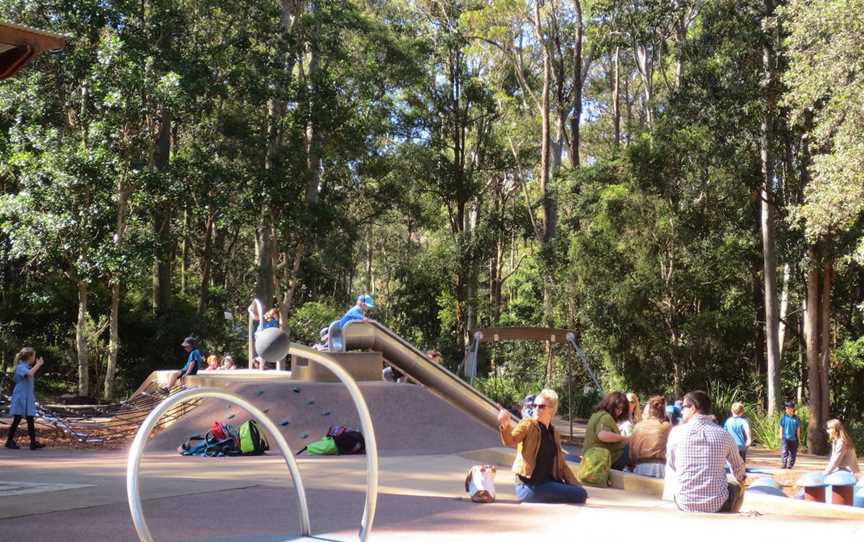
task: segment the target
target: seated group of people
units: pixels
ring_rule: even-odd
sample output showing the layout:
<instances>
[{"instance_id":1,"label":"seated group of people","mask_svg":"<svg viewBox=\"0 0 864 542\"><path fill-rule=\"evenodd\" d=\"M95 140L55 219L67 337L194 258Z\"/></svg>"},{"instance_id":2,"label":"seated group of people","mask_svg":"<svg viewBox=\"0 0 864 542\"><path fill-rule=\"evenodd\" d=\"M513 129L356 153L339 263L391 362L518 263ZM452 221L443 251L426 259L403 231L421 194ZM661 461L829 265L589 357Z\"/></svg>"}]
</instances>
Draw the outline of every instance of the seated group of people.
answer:
<instances>
[{"instance_id":1,"label":"seated group of people","mask_svg":"<svg viewBox=\"0 0 864 542\"><path fill-rule=\"evenodd\" d=\"M636 474L665 479L664 495L672 499L680 510L707 513L739 511L743 498L745 475L744 454L732 434L719 425L712 414L712 400L703 390L686 393L681 401L679 416L670 421L665 399L660 396L652 397L641 414L635 394L612 392L603 397L587 423L582 453L600 446L609 451L612 470L630 470ZM548 502L585 503L588 494L566 464L559 436L551 422L558 405L558 395L552 390L544 389L534 398L527 416L513 428L510 423L510 412L500 409L498 418L501 441L506 445L518 447L512 470L516 475L516 495L520 502ZM857 473L858 464L851 438L837 419L828 423L829 438L833 441L832 458L825 472L843 467ZM733 417L741 417L744 406L737 403L733 407ZM736 482L727 481L727 463ZM749 429L746 435L746 446L750 443Z\"/></svg>"},{"instance_id":2,"label":"seated group of people","mask_svg":"<svg viewBox=\"0 0 864 542\"><path fill-rule=\"evenodd\" d=\"M612 469L623 470L630 466L644 473L657 476L667 465L674 474L673 498L679 509L686 511L717 512L739 510L743 493L740 487L727 483L725 469L727 461L739 483L745 480L744 464L730 435L710 419L711 401L707 394L699 390L685 394L682 404L682 423L674 428L665 419L665 399L656 396L648 402L645 421L636 423L630 436L622 434L619 424L629 418L635 410L624 393L615 391L606 395L597 406L586 427L583 452L593 447L605 447L610 453ZM543 390L534 398L534 418L523 419L514 429L510 427L510 413L502 409L499 413L499 430L502 442L509 446L517 445L517 457L513 465L516 481L517 499L526 502L553 502L584 503L588 495L565 462L559 436L551 422L559 404L557 394L552 390Z\"/></svg>"}]
</instances>

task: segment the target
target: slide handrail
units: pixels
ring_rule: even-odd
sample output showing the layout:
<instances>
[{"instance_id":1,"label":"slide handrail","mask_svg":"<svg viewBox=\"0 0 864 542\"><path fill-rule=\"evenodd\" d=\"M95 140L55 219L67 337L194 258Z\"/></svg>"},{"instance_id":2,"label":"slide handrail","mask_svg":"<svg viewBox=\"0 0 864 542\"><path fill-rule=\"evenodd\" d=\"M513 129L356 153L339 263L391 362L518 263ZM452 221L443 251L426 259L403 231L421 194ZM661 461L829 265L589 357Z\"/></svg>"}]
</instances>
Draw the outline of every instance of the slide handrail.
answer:
<instances>
[{"instance_id":1,"label":"slide handrail","mask_svg":"<svg viewBox=\"0 0 864 542\"><path fill-rule=\"evenodd\" d=\"M442 365L430 361L425 354L382 324L373 320L348 322L342 329L344 350L368 349L382 352L388 363L397 369L428 388L436 394L453 403L492 428L497 429L498 404ZM511 420L518 423L519 419L511 414Z\"/></svg>"}]
</instances>

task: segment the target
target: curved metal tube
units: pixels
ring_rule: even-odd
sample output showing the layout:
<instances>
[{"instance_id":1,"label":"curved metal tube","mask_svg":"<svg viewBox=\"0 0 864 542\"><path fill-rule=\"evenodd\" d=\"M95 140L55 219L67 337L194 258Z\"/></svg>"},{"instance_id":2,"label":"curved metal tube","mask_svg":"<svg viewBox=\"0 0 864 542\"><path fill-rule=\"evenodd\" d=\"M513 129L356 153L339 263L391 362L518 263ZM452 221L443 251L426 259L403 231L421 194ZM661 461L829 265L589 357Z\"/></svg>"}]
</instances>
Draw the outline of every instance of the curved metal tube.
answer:
<instances>
[{"instance_id":1,"label":"curved metal tube","mask_svg":"<svg viewBox=\"0 0 864 542\"><path fill-rule=\"evenodd\" d=\"M290 447L278 428L266 414L245 399L224 389L204 388L195 388L185 390L167 398L148 415L139 429L133 442L128 456L126 481L128 502L134 525L140 541L145 542L153 542L152 536L145 520L142 509L139 483L140 479L140 461L149 435L161 416L175 404L202 398L214 398L227 401L244 409L263 426L277 444L285 460L294 482L298 499L301 536L310 536L310 522L306 495L299 470Z\"/></svg>"},{"instance_id":2,"label":"curved metal tube","mask_svg":"<svg viewBox=\"0 0 864 542\"><path fill-rule=\"evenodd\" d=\"M348 389L357 409L366 446L367 466L367 493L364 511L359 536L360 542L366 542L372 529L377 503L379 474L378 467L377 443L370 413L358 385L348 372L338 364L330 359L326 354L296 343L291 343L289 353L314 361L323 365L333 372Z\"/></svg>"}]
</instances>

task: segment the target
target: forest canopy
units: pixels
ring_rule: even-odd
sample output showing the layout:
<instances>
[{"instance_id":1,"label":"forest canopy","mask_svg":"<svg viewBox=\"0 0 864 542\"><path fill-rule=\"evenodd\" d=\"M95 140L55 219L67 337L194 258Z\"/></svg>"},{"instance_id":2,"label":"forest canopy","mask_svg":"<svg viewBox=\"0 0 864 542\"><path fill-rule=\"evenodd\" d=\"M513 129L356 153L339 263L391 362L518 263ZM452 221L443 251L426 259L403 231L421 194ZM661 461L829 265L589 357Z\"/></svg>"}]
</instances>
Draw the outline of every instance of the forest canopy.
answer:
<instances>
[{"instance_id":1,"label":"forest canopy","mask_svg":"<svg viewBox=\"0 0 864 542\"><path fill-rule=\"evenodd\" d=\"M862 418L864 385L864 62L864 0L410 0L143 0L0 0L0 19L64 34L68 45L0 84L0 359L7 370L21 345L35 346L50 362L46 384L84 396L121 399L153 369L178 367L183 336L200 336L207 352L231 353L245 366L246 308L252 299L275 300L293 340L309 343L361 293L375 295L375 317L421 348L440 350L451 369L458 370L474 329L493 326L540 326L572 329L608 387L674 396L692 388L735 389L771 413L789 398L809 404L811 436L820 434L828 417ZM566 363L550 364L542 346L513 343L483 349L480 384L514 396L526 385L567 386Z\"/></svg>"}]
</instances>

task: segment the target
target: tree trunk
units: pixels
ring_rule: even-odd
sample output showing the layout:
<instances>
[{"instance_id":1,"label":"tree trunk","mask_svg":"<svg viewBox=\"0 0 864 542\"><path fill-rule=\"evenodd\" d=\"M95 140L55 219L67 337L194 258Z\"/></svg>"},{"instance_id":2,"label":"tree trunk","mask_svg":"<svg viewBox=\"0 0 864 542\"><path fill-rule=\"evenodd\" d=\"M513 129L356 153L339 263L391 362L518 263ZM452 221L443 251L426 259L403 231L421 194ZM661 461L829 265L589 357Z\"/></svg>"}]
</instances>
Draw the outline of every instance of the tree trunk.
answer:
<instances>
[{"instance_id":1,"label":"tree trunk","mask_svg":"<svg viewBox=\"0 0 864 542\"><path fill-rule=\"evenodd\" d=\"M765 329L766 347L768 412L773 413L779 410L781 402L780 376L781 364L779 345L779 311L777 295L777 268L774 214L774 158L771 150L773 143L773 120L776 103L774 77L774 40L766 36L763 45L763 91L766 105L760 128L760 154L762 169L762 185L760 190L761 210L761 228L763 251L763 269L765 312ZM773 0L764 0L765 17L773 14Z\"/></svg>"},{"instance_id":2,"label":"tree trunk","mask_svg":"<svg viewBox=\"0 0 864 542\"><path fill-rule=\"evenodd\" d=\"M226 284L226 262L230 261L230 255L226 253L225 243L226 243L227 232L224 227L217 227L215 230L213 244L213 254L222 255L211 263L212 275L212 279L211 284L220 287L225 288Z\"/></svg>"},{"instance_id":3,"label":"tree trunk","mask_svg":"<svg viewBox=\"0 0 864 542\"><path fill-rule=\"evenodd\" d=\"M373 290L373 253L372 230L372 226L370 225L367 230L366 249L365 276L365 291L370 294Z\"/></svg>"},{"instance_id":4,"label":"tree trunk","mask_svg":"<svg viewBox=\"0 0 864 542\"><path fill-rule=\"evenodd\" d=\"M569 151L571 166L574 170L580 168L580 147L583 85L582 61L583 37L582 8L580 0L573 0L575 22L574 27L575 32L573 56L573 67L574 71L573 82L573 91L572 114L570 121L570 147Z\"/></svg>"},{"instance_id":5,"label":"tree trunk","mask_svg":"<svg viewBox=\"0 0 864 542\"><path fill-rule=\"evenodd\" d=\"M653 53L647 46L639 44L634 44L633 50L638 72L641 76L643 83L644 112L646 121L649 131L653 133L654 121L654 113L653 109L654 99L653 74L654 62Z\"/></svg>"},{"instance_id":6,"label":"tree trunk","mask_svg":"<svg viewBox=\"0 0 864 542\"><path fill-rule=\"evenodd\" d=\"M120 303L122 294L122 272L118 271L110 280L111 290L111 302L109 326L109 356L103 388L103 398L108 401L114 398L116 390L116 378L118 366L118 356L120 347L119 336ZM116 228L114 242L116 246L122 247L125 236L126 224L128 213L128 201L130 193L130 186L121 178L118 189L118 202Z\"/></svg>"},{"instance_id":7,"label":"tree trunk","mask_svg":"<svg viewBox=\"0 0 864 542\"><path fill-rule=\"evenodd\" d=\"M188 206L185 206L183 212L183 232L181 246L180 292L185 294L187 290L187 278L190 262L190 252L189 248L190 242L190 238L189 233L191 229L191 214L189 211Z\"/></svg>"},{"instance_id":8,"label":"tree trunk","mask_svg":"<svg viewBox=\"0 0 864 542\"><path fill-rule=\"evenodd\" d=\"M256 258L256 276L255 295L265 306L269 306L271 302L273 294L273 268L272 261L273 247L272 216L270 211L269 204L265 204L262 209L256 234L256 244L255 248Z\"/></svg>"},{"instance_id":9,"label":"tree trunk","mask_svg":"<svg viewBox=\"0 0 864 542\"><path fill-rule=\"evenodd\" d=\"M78 395L82 397L89 397L90 393L90 373L89 352L87 343L86 328L88 305L88 285L86 281L79 279L77 283L78 297L78 313L76 327L76 348L78 363Z\"/></svg>"},{"instance_id":10,"label":"tree trunk","mask_svg":"<svg viewBox=\"0 0 864 542\"><path fill-rule=\"evenodd\" d=\"M832 241L829 237L823 239L822 264L822 281L821 294L820 319L820 350L819 354L820 370L820 385L823 391L822 398L822 412L825 418L825 423L830 418L831 408L831 402L829 381L831 352L831 298L833 278L833 260Z\"/></svg>"},{"instance_id":11,"label":"tree trunk","mask_svg":"<svg viewBox=\"0 0 864 542\"><path fill-rule=\"evenodd\" d=\"M763 346L765 342L764 309L764 300L761 277L755 268L752 272L752 283L754 306L756 309L753 322L753 335L754 339L753 358L753 365L754 369L759 376L759 380L763 382L767 380L767 367L765 353ZM760 403L764 407L767 400Z\"/></svg>"},{"instance_id":12,"label":"tree trunk","mask_svg":"<svg viewBox=\"0 0 864 542\"><path fill-rule=\"evenodd\" d=\"M201 282L199 291L198 310L199 316L203 316L208 309L212 258L212 243L214 224L214 211L210 209L208 215L205 230L204 247L201 256Z\"/></svg>"},{"instance_id":13,"label":"tree trunk","mask_svg":"<svg viewBox=\"0 0 864 542\"><path fill-rule=\"evenodd\" d=\"M826 454L827 446L824 430L827 419L824 395L828 393L825 384L826 379L822 378L823 368L820 359L822 351L821 343L822 339L822 317L824 313L822 297L823 282L820 271L822 260L819 246L811 245L808 249L810 267L807 272L806 340L807 344L808 384L809 408L808 437L808 452L815 454Z\"/></svg>"},{"instance_id":14,"label":"tree trunk","mask_svg":"<svg viewBox=\"0 0 864 542\"><path fill-rule=\"evenodd\" d=\"M171 305L171 256L173 252L172 245L171 228L172 212L170 207L166 202L161 205L157 205L153 212L153 224L156 242L155 259L153 270L153 306L155 315L163 315ZM165 172L169 166L170 154L171 126L171 114L167 111L163 111L160 117L156 146L153 155L153 163L157 172Z\"/></svg>"},{"instance_id":15,"label":"tree trunk","mask_svg":"<svg viewBox=\"0 0 864 542\"><path fill-rule=\"evenodd\" d=\"M791 277L791 267L788 263L783 266L783 283L780 296L779 319L778 338L779 358L782 359L785 348L786 330L788 324L787 320Z\"/></svg>"},{"instance_id":16,"label":"tree trunk","mask_svg":"<svg viewBox=\"0 0 864 542\"><path fill-rule=\"evenodd\" d=\"M614 132L614 143L616 148L620 146L621 136L621 122L620 99L620 47L615 46L613 61L612 101L612 105Z\"/></svg>"}]
</instances>

